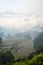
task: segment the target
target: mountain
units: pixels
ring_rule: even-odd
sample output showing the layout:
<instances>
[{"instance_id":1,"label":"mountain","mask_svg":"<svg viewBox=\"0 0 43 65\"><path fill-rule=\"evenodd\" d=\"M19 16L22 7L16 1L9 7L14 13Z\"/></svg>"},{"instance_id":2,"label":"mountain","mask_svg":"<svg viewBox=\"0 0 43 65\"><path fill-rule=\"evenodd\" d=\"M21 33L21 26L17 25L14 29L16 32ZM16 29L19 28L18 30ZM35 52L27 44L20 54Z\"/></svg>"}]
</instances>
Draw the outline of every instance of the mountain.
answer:
<instances>
[{"instance_id":1,"label":"mountain","mask_svg":"<svg viewBox=\"0 0 43 65\"><path fill-rule=\"evenodd\" d=\"M31 40L29 39L33 39L41 32L43 32L43 26L39 27L41 26L36 26L34 27L29 30L21 31L14 28L9 27L11 28L7 27L0 27L0 37L4 38L17 37L25 38Z\"/></svg>"}]
</instances>

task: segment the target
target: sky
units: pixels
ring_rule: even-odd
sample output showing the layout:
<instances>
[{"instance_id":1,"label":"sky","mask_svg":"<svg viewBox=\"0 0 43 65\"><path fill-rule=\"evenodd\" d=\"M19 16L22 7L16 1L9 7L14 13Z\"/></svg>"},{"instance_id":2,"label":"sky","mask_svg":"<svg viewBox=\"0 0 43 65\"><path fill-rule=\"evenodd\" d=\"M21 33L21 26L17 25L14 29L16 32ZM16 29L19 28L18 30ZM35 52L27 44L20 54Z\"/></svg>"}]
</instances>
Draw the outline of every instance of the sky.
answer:
<instances>
[{"instance_id":1,"label":"sky","mask_svg":"<svg viewBox=\"0 0 43 65\"><path fill-rule=\"evenodd\" d=\"M9 10L10 9L16 11L14 12L23 13L27 13L31 11L35 10L39 11L40 9L42 12L43 8L43 0L0 0L0 10Z\"/></svg>"},{"instance_id":2,"label":"sky","mask_svg":"<svg viewBox=\"0 0 43 65\"><path fill-rule=\"evenodd\" d=\"M24 29L22 30L30 28L36 25L40 25L41 24L42 26L43 22L43 0L0 0L0 26L9 26L19 29Z\"/></svg>"}]
</instances>

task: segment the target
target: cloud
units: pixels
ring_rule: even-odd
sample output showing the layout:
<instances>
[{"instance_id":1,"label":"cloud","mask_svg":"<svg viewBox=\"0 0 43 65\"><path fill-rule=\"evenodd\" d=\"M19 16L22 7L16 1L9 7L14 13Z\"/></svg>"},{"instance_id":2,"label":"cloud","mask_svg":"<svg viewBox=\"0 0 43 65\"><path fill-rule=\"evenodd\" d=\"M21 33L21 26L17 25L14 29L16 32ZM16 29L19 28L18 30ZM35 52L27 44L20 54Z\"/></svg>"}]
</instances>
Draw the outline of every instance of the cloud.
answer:
<instances>
[{"instance_id":1,"label":"cloud","mask_svg":"<svg viewBox=\"0 0 43 65\"><path fill-rule=\"evenodd\" d=\"M26 18L28 19L24 19L24 21L29 21L31 19Z\"/></svg>"},{"instance_id":2,"label":"cloud","mask_svg":"<svg viewBox=\"0 0 43 65\"><path fill-rule=\"evenodd\" d=\"M35 14L35 12L31 12L23 13L17 13L13 10L12 10L8 9L10 10L0 11L0 15L2 15L2 16L6 14L6 15L10 14L8 15L22 15L27 16L31 16Z\"/></svg>"},{"instance_id":3,"label":"cloud","mask_svg":"<svg viewBox=\"0 0 43 65\"><path fill-rule=\"evenodd\" d=\"M14 11L13 10L3 11L3 12L0 12L0 26L7 26L7 27L13 27L17 29L21 29L24 30L24 29L30 28L31 25L33 25L31 24L32 23L31 18L36 14L35 12L29 12L29 13L17 13ZM28 24L28 27L27 24ZM31 22L30 22L31 21ZM26 27L27 26L27 27Z\"/></svg>"},{"instance_id":4,"label":"cloud","mask_svg":"<svg viewBox=\"0 0 43 65\"><path fill-rule=\"evenodd\" d=\"M43 25L43 16L39 15L41 14L36 12L22 13L16 13L13 11L6 11L5 13L5 11L2 13L0 15L2 14L2 16L0 16L0 26L11 27L15 28L19 30L23 30L22 31L30 29L35 26L38 25ZM14 13L14 14L13 15L13 13Z\"/></svg>"}]
</instances>

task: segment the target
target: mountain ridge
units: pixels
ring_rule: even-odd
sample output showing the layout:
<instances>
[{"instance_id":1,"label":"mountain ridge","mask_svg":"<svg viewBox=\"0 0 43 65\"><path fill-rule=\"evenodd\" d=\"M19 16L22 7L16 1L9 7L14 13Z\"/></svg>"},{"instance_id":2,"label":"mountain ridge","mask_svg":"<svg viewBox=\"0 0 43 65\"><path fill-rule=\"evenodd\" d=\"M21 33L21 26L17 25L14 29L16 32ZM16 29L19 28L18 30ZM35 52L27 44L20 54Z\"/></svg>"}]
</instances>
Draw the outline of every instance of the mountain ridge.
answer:
<instances>
[{"instance_id":1,"label":"mountain ridge","mask_svg":"<svg viewBox=\"0 0 43 65\"><path fill-rule=\"evenodd\" d=\"M20 37L29 39L33 39L32 38L37 36L37 34L40 34L38 33L43 32L43 26L39 27L41 26L36 26L34 27L29 30L21 31L14 28L2 27L0 27L0 37L6 38L15 37Z\"/></svg>"}]
</instances>

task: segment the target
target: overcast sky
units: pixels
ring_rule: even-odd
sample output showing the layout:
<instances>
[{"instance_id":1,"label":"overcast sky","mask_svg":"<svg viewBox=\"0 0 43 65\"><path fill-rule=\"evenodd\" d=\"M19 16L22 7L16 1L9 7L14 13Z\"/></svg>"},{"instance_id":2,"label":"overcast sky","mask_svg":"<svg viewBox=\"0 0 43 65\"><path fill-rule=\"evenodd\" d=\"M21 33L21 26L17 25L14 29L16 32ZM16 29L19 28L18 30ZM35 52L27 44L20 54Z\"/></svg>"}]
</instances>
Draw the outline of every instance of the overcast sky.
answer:
<instances>
[{"instance_id":1,"label":"overcast sky","mask_svg":"<svg viewBox=\"0 0 43 65\"><path fill-rule=\"evenodd\" d=\"M25 12L26 13L30 11L37 10L35 11L40 11L41 10L42 12L43 8L43 0L0 0L0 10L6 10L11 9L15 11L16 12L24 13Z\"/></svg>"},{"instance_id":2,"label":"overcast sky","mask_svg":"<svg viewBox=\"0 0 43 65\"><path fill-rule=\"evenodd\" d=\"M10 26L8 25L13 26L16 28L26 28L27 27L28 29L28 26L32 25L32 26L37 24L35 23L40 21L38 20L43 21L43 4L43 0L0 0L0 13L4 11L4 15L6 11L7 12L10 12L8 13L12 12L13 14L13 12L17 14L12 16L12 14L8 16L7 14L2 16L0 14L0 26L6 25ZM42 17L40 17L41 15ZM7 16L7 17L6 18L6 16ZM10 17L11 16L13 17ZM29 16L30 16L30 17L29 18ZM40 22L40 24L41 24L41 23Z\"/></svg>"}]
</instances>

